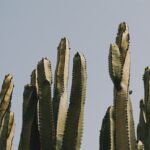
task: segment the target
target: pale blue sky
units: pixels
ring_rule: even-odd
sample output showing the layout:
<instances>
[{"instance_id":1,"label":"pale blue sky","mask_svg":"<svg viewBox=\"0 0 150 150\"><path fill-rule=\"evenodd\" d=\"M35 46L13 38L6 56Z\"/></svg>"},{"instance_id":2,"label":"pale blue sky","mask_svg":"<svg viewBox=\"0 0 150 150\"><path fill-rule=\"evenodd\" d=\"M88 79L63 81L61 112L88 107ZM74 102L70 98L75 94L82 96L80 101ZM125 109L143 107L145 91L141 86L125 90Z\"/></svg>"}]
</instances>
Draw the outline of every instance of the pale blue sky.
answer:
<instances>
[{"instance_id":1,"label":"pale blue sky","mask_svg":"<svg viewBox=\"0 0 150 150\"><path fill-rule=\"evenodd\" d=\"M47 57L52 61L53 73L56 63L56 50L61 38L65 36L70 40L71 54L70 74L72 70L72 58L76 51L84 53L87 59L87 67L88 77L85 113L85 125L82 145L81 150L98 150L99 144L99 132L102 119L108 106L112 104L113 100L113 86L108 73L108 59L109 45L115 41L118 25L120 22L125 21L128 23L130 32L131 42L130 46L132 62L131 67L131 81L130 88L133 90L132 99L135 121L137 125L139 110L139 101L143 96L143 84L142 77L145 66L150 65L150 50L149 46L150 40L150 2L146 0L95 0L28 0L0 0L0 78L1 84L5 74L10 72L14 77L15 86L12 101L12 109L15 113L15 117L16 127L14 143L14 150L17 150L17 146L20 138L22 114L22 97L24 85L29 83L31 71L35 68L38 61L43 57Z\"/></svg>"}]
</instances>

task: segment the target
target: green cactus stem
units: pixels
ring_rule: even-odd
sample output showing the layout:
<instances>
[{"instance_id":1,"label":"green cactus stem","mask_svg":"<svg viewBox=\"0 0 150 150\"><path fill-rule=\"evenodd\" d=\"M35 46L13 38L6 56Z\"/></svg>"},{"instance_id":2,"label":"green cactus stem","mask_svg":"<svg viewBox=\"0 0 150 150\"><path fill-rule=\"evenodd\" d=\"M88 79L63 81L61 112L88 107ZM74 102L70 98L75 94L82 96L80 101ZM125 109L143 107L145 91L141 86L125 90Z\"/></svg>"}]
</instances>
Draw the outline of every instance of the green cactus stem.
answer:
<instances>
[{"instance_id":1,"label":"green cactus stem","mask_svg":"<svg viewBox=\"0 0 150 150\"><path fill-rule=\"evenodd\" d=\"M8 74L9 75L6 75L4 80L3 83L0 95L0 149L3 150L12 150L12 143L14 135L14 113L12 112L10 112L11 100L14 86L12 78L13 78L12 75Z\"/></svg>"},{"instance_id":2,"label":"green cactus stem","mask_svg":"<svg viewBox=\"0 0 150 150\"><path fill-rule=\"evenodd\" d=\"M86 81L87 76L86 75L86 62L84 56L78 53L74 56L73 65L73 75L71 92L70 99L70 103L67 115L67 117L64 135L63 141L62 150L79 150L80 148L83 129L83 116L85 99Z\"/></svg>"},{"instance_id":3,"label":"green cactus stem","mask_svg":"<svg viewBox=\"0 0 150 150\"><path fill-rule=\"evenodd\" d=\"M69 41L65 38L62 38L58 47L57 58L57 63L55 73L54 90L53 104L54 120L55 124L57 141L56 145L56 149L60 149L62 145L63 136L64 132L66 118L68 106L68 92L67 94L68 87L67 89L68 84L68 80L69 64L69 58L70 54Z\"/></svg>"},{"instance_id":4,"label":"green cactus stem","mask_svg":"<svg viewBox=\"0 0 150 150\"><path fill-rule=\"evenodd\" d=\"M137 137L138 141L141 141L143 143L145 150L149 150L150 148L150 142L149 144L150 138L150 67L146 67L145 70L143 77L144 85L144 100L141 100L140 103L140 112L139 123L137 129Z\"/></svg>"},{"instance_id":5,"label":"green cactus stem","mask_svg":"<svg viewBox=\"0 0 150 150\"><path fill-rule=\"evenodd\" d=\"M55 148L55 132L53 115L51 97L51 86L52 80L51 65L47 58L43 58L38 64L37 68L37 72L38 76L37 77L38 85L38 89L39 107L39 129L40 137L41 149L45 150L48 149L54 150Z\"/></svg>"},{"instance_id":6,"label":"green cactus stem","mask_svg":"<svg viewBox=\"0 0 150 150\"><path fill-rule=\"evenodd\" d=\"M9 111L7 111L4 116L2 122L0 130L0 149L3 150L12 150L12 144L14 133L14 113Z\"/></svg>"},{"instance_id":7,"label":"green cactus stem","mask_svg":"<svg viewBox=\"0 0 150 150\"><path fill-rule=\"evenodd\" d=\"M132 108L131 104L129 88L130 72L130 62L129 41L129 35L128 28L127 24L124 22L119 25L118 32L116 39L116 44L112 44L110 47L109 60L109 70L110 76L114 84L114 109L113 113L114 123L114 137L113 135L114 141L114 149L119 150L135 150L137 149L136 145L136 141L134 129L134 124L133 119ZM107 137L108 139L106 140L110 141L109 139L111 138L109 134ZM110 150L111 148L112 147L107 148Z\"/></svg>"},{"instance_id":8,"label":"green cactus stem","mask_svg":"<svg viewBox=\"0 0 150 150\"><path fill-rule=\"evenodd\" d=\"M114 115L113 117L114 108L111 106L108 108L102 123L102 127L100 133L100 150L115 150L114 134Z\"/></svg>"},{"instance_id":9,"label":"green cactus stem","mask_svg":"<svg viewBox=\"0 0 150 150\"><path fill-rule=\"evenodd\" d=\"M6 75L3 83L2 88L0 95L0 125L1 125L4 114L5 116L6 111L10 109L11 101L12 94L14 86L12 79L12 75L8 74L9 75Z\"/></svg>"},{"instance_id":10,"label":"green cactus stem","mask_svg":"<svg viewBox=\"0 0 150 150\"><path fill-rule=\"evenodd\" d=\"M30 85L26 85L24 89L23 100L24 98L23 105L23 122L21 137L20 136L19 150L27 150L31 149L31 145L37 146L35 145L39 143L37 143L34 145L31 141L33 140L31 136L32 132L32 126L36 110L37 102L37 95L35 86Z\"/></svg>"}]
</instances>

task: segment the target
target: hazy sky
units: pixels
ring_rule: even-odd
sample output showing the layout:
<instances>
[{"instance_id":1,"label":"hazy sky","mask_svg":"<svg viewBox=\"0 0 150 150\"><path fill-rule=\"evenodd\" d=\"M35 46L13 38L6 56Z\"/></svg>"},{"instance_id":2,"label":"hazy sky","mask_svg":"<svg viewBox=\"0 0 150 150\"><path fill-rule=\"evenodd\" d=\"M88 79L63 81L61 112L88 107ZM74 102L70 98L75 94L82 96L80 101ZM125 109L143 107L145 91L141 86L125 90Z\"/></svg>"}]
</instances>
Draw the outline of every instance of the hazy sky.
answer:
<instances>
[{"instance_id":1,"label":"hazy sky","mask_svg":"<svg viewBox=\"0 0 150 150\"><path fill-rule=\"evenodd\" d=\"M11 73L14 77L14 82L15 86L12 101L12 109L15 113L15 117L16 127L14 143L14 150L17 150L17 146L19 141L21 129L22 115L22 98L24 86L25 84L29 83L31 71L35 68L38 62L43 57L47 57L51 60L54 74L54 69L56 65L56 50L61 38L66 36L70 41L71 52L70 75L70 80L71 82L72 62L72 58L76 51L83 52L87 59L87 67L88 77L86 102L85 111L85 125L82 145L81 150L98 150L99 144L99 132L102 119L108 106L112 104L113 100L113 86L108 73L108 55L110 43L114 43L119 23L123 21L127 22L129 26L131 41L130 39L131 61L131 78L130 87L133 91L132 100L135 122L137 126L139 111L139 101L144 95L142 76L145 67L150 65L150 50L149 46L150 42L150 2L146 0L73 0L17 0L0 0L0 79L1 84L6 73Z\"/></svg>"}]
</instances>

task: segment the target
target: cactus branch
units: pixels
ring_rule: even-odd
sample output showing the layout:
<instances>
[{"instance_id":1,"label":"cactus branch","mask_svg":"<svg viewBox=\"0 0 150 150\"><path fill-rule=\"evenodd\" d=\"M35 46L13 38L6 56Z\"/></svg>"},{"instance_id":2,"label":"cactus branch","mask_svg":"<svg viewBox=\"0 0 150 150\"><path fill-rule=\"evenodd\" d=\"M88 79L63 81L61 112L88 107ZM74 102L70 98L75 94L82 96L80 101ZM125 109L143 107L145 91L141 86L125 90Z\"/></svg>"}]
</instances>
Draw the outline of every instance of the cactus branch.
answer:
<instances>
[{"instance_id":1,"label":"cactus branch","mask_svg":"<svg viewBox=\"0 0 150 150\"><path fill-rule=\"evenodd\" d=\"M64 136L63 141L62 150L79 150L80 148L83 126L83 115L85 99L86 75L86 64L84 56L78 53L74 56L73 67L73 75L71 92L69 109L68 110L66 124Z\"/></svg>"}]
</instances>

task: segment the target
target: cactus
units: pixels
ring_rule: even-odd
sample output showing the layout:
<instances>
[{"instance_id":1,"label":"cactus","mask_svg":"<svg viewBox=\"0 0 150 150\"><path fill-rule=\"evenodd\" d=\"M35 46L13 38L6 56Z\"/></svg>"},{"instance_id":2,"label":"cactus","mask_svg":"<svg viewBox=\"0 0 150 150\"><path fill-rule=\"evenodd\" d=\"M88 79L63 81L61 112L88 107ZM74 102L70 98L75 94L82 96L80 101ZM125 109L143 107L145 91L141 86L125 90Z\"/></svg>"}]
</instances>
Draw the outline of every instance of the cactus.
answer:
<instances>
[{"instance_id":1,"label":"cactus","mask_svg":"<svg viewBox=\"0 0 150 150\"><path fill-rule=\"evenodd\" d=\"M111 109L109 108L103 121L100 138L101 142L100 150L105 150L115 150L113 149L120 150L137 150L136 141L134 130L134 127L132 109L131 102L129 94L129 90L130 70L130 62L129 41L129 37L128 28L127 24L124 22L119 25L118 32L116 39L116 43L110 45L109 60L109 70L110 76L114 85L114 110L110 111ZM109 113L111 112L112 114ZM114 121L109 121L112 120Z\"/></svg>"},{"instance_id":2,"label":"cactus","mask_svg":"<svg viewBox=\"0 0 150 150\"><path fill-rule=\"evenodd\" d=\"M10 111L11 101L12 94L14 86L12 79L12 77L9 73L8 75L6 75L3 83L2 88L0 95L0 149L3 150L12 150L12 143L14 135L14 113Z\"/></svg>"},{"instance_id":3,"label":"cactus","mask_svg":"<svg viewBox=\"0 0 150 150\"><path fill-rule=\"evenodd\" d=\"M30 84L25 85L23 96L23 119L19 145L18 150L79 150L81 146L83 127L84 110L86 90L87 75L86 70L86 61L84 55L77 52L74 57L73 61L72 82L70 97L70 102L68 102L68 87L69 67L70 51L69 42L66 38L62 38L58 47L57 61L54 79L53 98L52 95L52 82L53 84L52 75L51 63L47 58L43 58L38 64L36 68L32 71ZM110 44L109 58L109 71L110 77L114 85L114 91L113 106L108 107L108 108L102 122L100 133L100 150L150 150L149 140L150 142L150 67L145 67L145 72L143 77L145 94L144 98L140 102L140 112L139 123L137 129L137 140L136 142L131 99L130 95L133 92L129 90L130 72L130 62L129 39L129 33L127 24L123 21L119 26L115 44ZM12 94L14 86L11 75L9 74L5 76L5 77L0 94L0 150L12 150L13 145L12 144L14 133L14 113L10 111Z\"/></svg>"},{"instance_id":4,"label":"cactus","mask_svg":"<svg viewBox=\"0 0 150 150\"><path fill-rule=\"evenodd\" d=\"M51 94L52 78L51 63L47 58L43 58L38 64L36 69L32 72L31 77L31 83L25 87L24 93L23 112L23 120L22 129L19 147L19 150L41 149L60 150L79 150L81 142L83 125L83 118L85 98L86 82L86 63L85 59L83 55L78 53L74 56L73 67L73 75L72 84L69 107L68 108L67 91L68 78L69 58L70 49L69 46L69 41L64 37L60 42L58 49L57 62L55 74L54 87L54 93L53 100Z\"/></svg>"},{"instance_id":5,"label":"cactus","mask_svg":"<svg viewBox=\"0 0 150 150\"><path fill-rule=\"evenodd\" d=\"M146 67L145 70L143 77L144 83L144 89L145 93L144 100L141 100L140 103L140 115L139 122L137 130L137 136L138 142L139 140L142 144L143 143L145 149L148 150L150 149L150 142L149 144L150 138L150 96L149 98L150 94L150 67Z\"/></svg>"}]
</instances>

